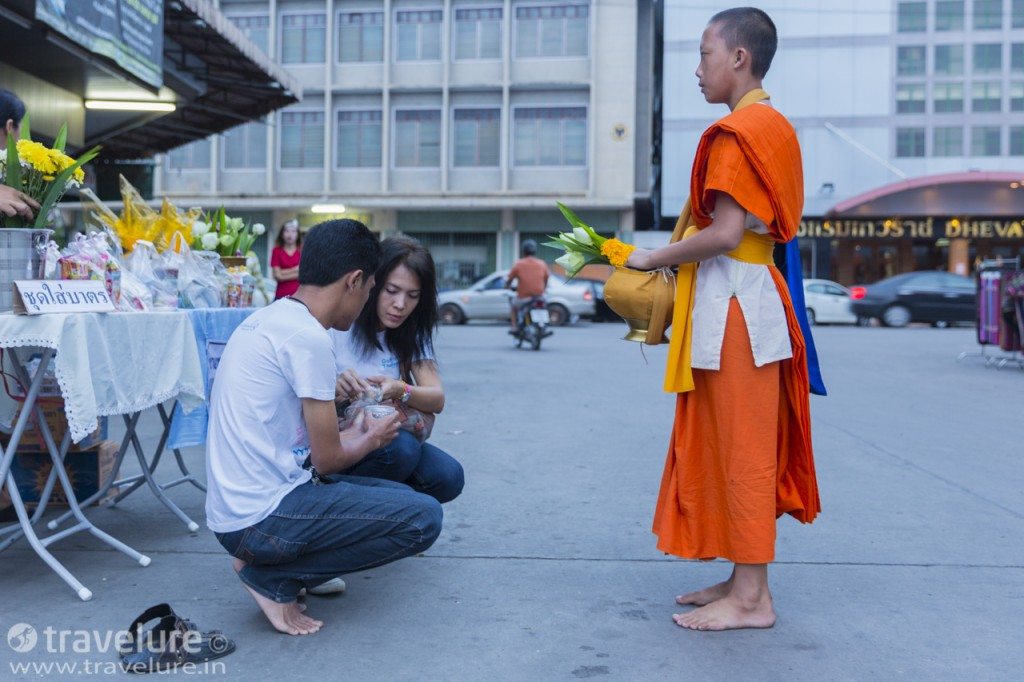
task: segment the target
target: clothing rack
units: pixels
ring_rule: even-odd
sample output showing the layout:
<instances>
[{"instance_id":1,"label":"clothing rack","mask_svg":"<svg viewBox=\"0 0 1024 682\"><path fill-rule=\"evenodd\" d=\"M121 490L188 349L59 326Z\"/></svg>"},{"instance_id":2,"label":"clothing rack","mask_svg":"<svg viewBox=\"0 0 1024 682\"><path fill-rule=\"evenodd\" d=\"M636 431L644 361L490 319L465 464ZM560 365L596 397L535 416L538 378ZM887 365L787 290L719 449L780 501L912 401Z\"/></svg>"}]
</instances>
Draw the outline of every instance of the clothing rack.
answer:
<instances>
[{"instance_id":1,"label":"clothing rack","mask_svg":"<svg viewBox=\"0 0 1024 682\"><path fill-rule=\"evenodd\" d=\"M1002 354L990 354L987 349L989 345L998 345L1001 321L1001 306L1002 280L1009 274L1021 268L1021 257L985 259L979 264L976 275L978 286L978 315L976 319L976 330L980 351L965 351L960 353L956 359L957 363L968 357L980 357L986 366L995 365L1000 368L1008 364L1017 364L1024 370L1024 358L1019 350L1010 352L1009 356Z\"/></svg>"}]
</instances>

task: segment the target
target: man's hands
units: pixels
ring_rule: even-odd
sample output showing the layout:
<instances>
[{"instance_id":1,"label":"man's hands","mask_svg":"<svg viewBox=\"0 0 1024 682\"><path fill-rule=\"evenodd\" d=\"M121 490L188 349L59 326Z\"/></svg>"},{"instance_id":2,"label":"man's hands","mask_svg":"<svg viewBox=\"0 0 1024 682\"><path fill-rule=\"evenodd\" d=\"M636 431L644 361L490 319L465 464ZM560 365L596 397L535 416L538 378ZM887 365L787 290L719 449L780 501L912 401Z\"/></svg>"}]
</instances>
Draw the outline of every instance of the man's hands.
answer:
<instances>
[{"instance_id":1,"label":"man's hands","mask_svg":"<svg viewBox=\"0 0 1024 682\"><path fill-rule=\"evenodd\" d=\"M339 401L354 399L363 394L372 391L373 387L370 382L362 377L354 369L347 369L337 377L336 384L336 400Z\"/></svg>"},{"instance_id":2,"label":"man's hands","mask_svg":"<svg viewBox=\"0 0 1024 682\"><path fill-rule=\"evenodd\" d=\"M13 217L19 215L29 220L33 218L33 209L39 209L40 205L29 196L9 186L0 184L0 211L9 217Z\"/></svg>"},{"instance_id":3,"label":"man's hands","mask_svg":"<svg viewBox=\"0 0 1024 682\"><path fill-rule=\"evenodd\" d=\"M399 417L397 412L388 418L373 418L364 408L357 416L350 427L339 434L344 449L349 450L354 454L359 452L359 460L369 453L383 447L392 441L397 435L399 428Z\"/></svg>"}]
</instances>

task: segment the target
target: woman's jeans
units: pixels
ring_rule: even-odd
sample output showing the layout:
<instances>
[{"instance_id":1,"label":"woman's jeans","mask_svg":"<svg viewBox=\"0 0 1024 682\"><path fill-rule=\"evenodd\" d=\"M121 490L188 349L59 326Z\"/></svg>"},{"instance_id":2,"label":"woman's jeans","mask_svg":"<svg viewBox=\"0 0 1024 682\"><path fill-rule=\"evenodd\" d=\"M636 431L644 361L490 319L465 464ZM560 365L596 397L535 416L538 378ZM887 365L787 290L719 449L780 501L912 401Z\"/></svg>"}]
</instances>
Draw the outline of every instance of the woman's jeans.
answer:
<instances>
[{"instance_id":1,"label":"woman's jeans","mask_svg":"<svg viewBox=\"0 0 1024 682\"><path fill-rule=\"evenodd\" d=\"M229 553L247 564L239 573L241 580L258 593L278 603L295 602L301 588L311 588L338 576L376 567L425 551L432 545L441 531L443 514L440 503L431 496L419 493L400 483L361 476L334 475L325 477L325 482L307 482L291 491L268 517L249 528L227 533L216 533L217 538Z\"/></svg>"},{"instance_id":2,"label":"woman's jeans","mask_svg":"<svg viewBox=\"0 0 1024 682\"><path fill-rule=\"evenodd\" d=\"M430 443L420 443L416 437L406 430L399 430L398 435L387 445L370 453L356 465L341 473L350 476L364 476L404 483L417 491L430 495L440 502L445 503L455 499L462 491L464 483L463 467L453 457Z\"/></svg>"}]
</instances>

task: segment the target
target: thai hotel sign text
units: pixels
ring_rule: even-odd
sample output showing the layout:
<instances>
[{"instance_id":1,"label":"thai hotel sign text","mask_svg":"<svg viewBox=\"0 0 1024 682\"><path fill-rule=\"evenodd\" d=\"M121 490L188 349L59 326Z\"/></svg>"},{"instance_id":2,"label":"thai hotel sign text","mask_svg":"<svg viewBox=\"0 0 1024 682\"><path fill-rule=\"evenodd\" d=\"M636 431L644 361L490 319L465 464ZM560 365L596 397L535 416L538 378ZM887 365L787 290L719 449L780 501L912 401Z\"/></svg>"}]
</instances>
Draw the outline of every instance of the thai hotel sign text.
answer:
<instances>
[{"instance_id":1,"label":"thai hotel sign text","mask_svg":"<svg viewBox=\"0 0 1024 682\"><path fill-rule=\"evenodd\" d=\"M801 221L797 236L803 238L864 239L951 239L955 238L1024 240L1024 219L992 218L944 218L929 217L925 218L847 219L834 219L806 218Z\"/></svg>"}]
</instances>

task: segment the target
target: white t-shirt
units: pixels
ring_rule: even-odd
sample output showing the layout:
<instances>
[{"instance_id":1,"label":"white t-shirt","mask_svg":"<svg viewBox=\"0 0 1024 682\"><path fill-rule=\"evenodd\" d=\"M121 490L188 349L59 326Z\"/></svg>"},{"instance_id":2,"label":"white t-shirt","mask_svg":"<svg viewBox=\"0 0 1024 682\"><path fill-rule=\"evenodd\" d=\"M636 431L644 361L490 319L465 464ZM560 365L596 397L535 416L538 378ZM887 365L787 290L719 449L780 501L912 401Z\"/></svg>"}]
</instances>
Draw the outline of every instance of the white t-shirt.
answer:
<instances>
[{"instance_id":1,"label":"white t-shirt","mask_svg":"<svg viewBox=\"0 0 1024 682\"><path fill-rule=\"evenodd\" d=\"M355 345L354 331L341 331L331 329L329 333L333 342L336 372L340 373L348 369L355 369L360 376L365 377L380 375L394 379L400 379L399 361L396 355L386 345L384 332L378 332L377 339L383 350L371 348L370 353L364 356ZM430 352L415 361L421 361L434 359Z\"/></svg>"},{"instance_id":2,"label":"white t-shirt","mask_svg":"<svg viewBox=\"0 0 1024 682\"><path fill-rule=\"evenodd\" d=\"M310 473L301 467L311 450L302 412L301 399L334 400L335 377L322 369L334 361L330 335L300 301L281 299L249 316L232 334L219 361L210 402L207 447L207 527L216 532L229 532L244 529L265 519L291 490L310 479Z\"/></svg>"}]
</instances>

